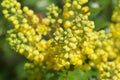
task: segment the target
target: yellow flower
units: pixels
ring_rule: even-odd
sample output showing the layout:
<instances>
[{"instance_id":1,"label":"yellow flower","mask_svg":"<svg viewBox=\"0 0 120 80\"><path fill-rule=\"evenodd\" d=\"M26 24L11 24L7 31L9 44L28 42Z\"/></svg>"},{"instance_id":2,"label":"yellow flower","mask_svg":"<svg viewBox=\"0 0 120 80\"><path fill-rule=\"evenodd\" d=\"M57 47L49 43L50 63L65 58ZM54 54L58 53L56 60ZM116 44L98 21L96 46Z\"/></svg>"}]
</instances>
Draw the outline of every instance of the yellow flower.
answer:
<instances>
[{"instance_id":1,"label":"yellow flower","mask_svg":"<svg viewBox=\"0 0 120 80\"><path fill-rule=\"evenodd\" d=\"M36 29L36 30L40 35L45 34L43 35L47 34L47 32L49 28L44 25L40 24L39 24Z\"/></svg>"},{"instance_id":2,"label":"yellow flower","mask_svg":"<svg viewBox=\"0 0 120 80\"><path fill-rule=\"evenodd\" d=\"M48 43L44 40L41 40L40 42L36 44L36 48L37 47L39 51L44 51L47 47L46 43L47 44Z\"/></svg>"},{"instance_id":3,"label":"yellow flower","mask_svg":"<svg viewBox=\"0 0 120 80\"><path fill-rule=\"evenodd\" d=\"M112 80L116 79L120 79L119 77L120 63L119 65L120 59L120 58L118 54L120 49L120 45L119 47L120 41L120 31L119 27L120 27L118 14L119 14L118 7L113 13L112 20L117 23L112 23L110 29L111 29L109 34L106 34L104 30L98 31L94 31L94 22L88 19L88 15L90 14L89 9L88 7L83 5L89 0L64 0L65 4L62 9L59 8L53 4L48 7L47 17L42 19L42 23L39 23L39 18L33 13L35 12L31 10L27 7L26 6L21 9L21 4L15 0L4 0L2 3L3 9L4 7L3 13L7 19L7 20L11 21L14 25L14 28L8 31L8 39L9 43L13 49L23 55L28 59L32 61L33 64L26 64L26 68L33 70L34 75L37 76L36 78L31 78L37 80L38 80L42 79L38 76L40 75L39 73L39 69L50 70L54 70L59 71L65 69L70 69L72 64L72 68L78 68L82 70L87 71L91 69L92 67L96 67L99 72L98 71L100 79L100 80L105 79L105 80L109 79L110 76ZM114 75L110 73L113 71Z\"/></svg>"}]
</instances>

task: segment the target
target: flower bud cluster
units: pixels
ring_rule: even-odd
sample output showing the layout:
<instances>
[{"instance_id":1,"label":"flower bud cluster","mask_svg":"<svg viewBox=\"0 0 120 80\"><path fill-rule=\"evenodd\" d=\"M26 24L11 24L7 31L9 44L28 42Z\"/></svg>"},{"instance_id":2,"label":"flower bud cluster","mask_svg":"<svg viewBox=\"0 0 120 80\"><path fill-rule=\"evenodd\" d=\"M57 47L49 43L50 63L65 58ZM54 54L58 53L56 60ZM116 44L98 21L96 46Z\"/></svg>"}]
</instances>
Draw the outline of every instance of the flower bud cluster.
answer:
<instances>
[{"instance_id":1,"label":"flower bud cluster","mask_svg":"<svg viewBox=\"0 0 120 80\"><path fill-rule=\"evenodd\" d=\"M116 6L113 12L111 19L113 22L118 22L119 24L120 20L120 15L119 17L120 11L120 0L118 0L118 6Z\"/></svg>"},{"instance_id":2,"label":"flower bud cluster","mask_svg":"<svg viewBox=\"0 0 120 80\"><path fill-rule=\"evenodd\" d=\"M118 6L114 9L111 19L113 23L110 24L110 31L109 35L111 36L109 40L111 41L111 45L109 46L108 46L109 44L104 43L107 45L105 50L109 51L108 54L109 54L108 57L108 61L106 62L102 62L97 65L98 71L99 69L100 80L109 80L107 79L112 80L119 80L120 78L120 58L119 54L120 48L120 15L119 17L120 13L120 0L119 1L119 2ZM112 45L114 47L109 47Z\"/></svg>"},{"instance_id":3,"label":"flower bud cluster","mask_svg":"<svg viewBox=\"0 0 120 80\"><path fill-rule=\"evenodd\" d=\"M37 63L41 62L44 58L45 57L41 54L39 54L39 53L44 51L46 48L47 43L49 42L44 39L42 39L43 35L45 36L50 30L50 28L49 27L39 23L39 19L34 13L34 12L27 7L25 7L21 8L21 4L15 0L4 0L2 3L3 9L4 7L3 13L7 20L11 21L13 23L14 29L9 30L8 33L8 37L7 39L12 48L13 49L23 55L28 59L35 62L36 63Z\"/></svg>"},{"instance_id":4,"label":"flower bud cluster","mask_svg":"<svg viewBox=\"0 0 120 80\"><path fill-rule=\"evenodd\" d=\"M74 17L75 16L79 14L80 11L83 15L84 14L89 15L89 8L85 6L86 7L81 6L87 2L89 1L87 0L71 0L73 1L69 0L64 0L65 4L63 8L63 15L65 19L69 19Z\"/></svg>"},{"instance_id":5,"label":"flower bud cluster","mask_svg":"<svg viewBox=\"0 0 120 80\"><path fill-rule=\"evenodd\" d=\"M119 64L120 60L120 57L116 57L116 59L112 61L105 62L101 63L98 64L97 67L99 71L99 76L100 74L99 78L100 76L100 80L119 80L120 78L120 62Z\"/></svg>"},{"instance_id":6,"label":"flower bud cluster","mask_svg":"<svg viewBox=\"0 0 120 80\"><path fill-rule=\"evenodd\" d=\"M28 79L29 80L41 80L44 74L44 73L40 68L40 67L34 64L30 63L25 63L24 67L25 65L25 70L28 76L29 76Z\"/></svg>"},{"instance_id":7,"label":"flower bud cluster","mask_svg":"<svg viewBox=\"0 0 120 80\"><path fill-rule=\"evenodd\" d=\"M21 10L20 3L15 0L4 0L2 4L4 8L3 13L8 20L12 22L15 27L12 29L8 31L8 39L9 43L13 49L23 55L28 59L39 66L39 68L49 70L54 70L58 71L66 69L71 69L78 68L82 70L87 71L95 67L99 72L100 80L104 80L109 79L117 80L120 79L119 75L120 73L119 69L120 69L119 65L120 58L119 60L118 50L115 46L114 48L114 42L112 38L114 33L114 29L110 30L113 34L106 34L104 30L98 31L94 31L94 22L88 19L88 15L90 14L89 9L88 7L82 5L89 1L87 0L64 0L65 3L62 9L59 8L53 4L48 7L47 17L42 19L42 23L39 23L39 20L35 14L34 16L34 12L27 7L23 7ZM30 64L26 64L25 68L26 68L33 70L33 71L34 72L29 74L39 73L35 71L36 69L35 65ZM119 36L119 30L116 34ZM15 12L19 9L19 13ZM119 27L118 23L117 26ZM119 21L118 18L117 21ZM16 10L11 10L14 9Z\"/></svg>"},{"instance_id":8,"label":"flower bud cluster","mask_svg":"<svg viewBox=\"0 0 120 80\"><path fill-rule=\"evenodd\" d=\"M110 29L113 39L115 43L115 47L119 49L120 51L120 15L119 17L120 13L120 0L118 5L113 12L111 19L111 20L114 22L110 24Z\"/></svg>"}]
</instances>

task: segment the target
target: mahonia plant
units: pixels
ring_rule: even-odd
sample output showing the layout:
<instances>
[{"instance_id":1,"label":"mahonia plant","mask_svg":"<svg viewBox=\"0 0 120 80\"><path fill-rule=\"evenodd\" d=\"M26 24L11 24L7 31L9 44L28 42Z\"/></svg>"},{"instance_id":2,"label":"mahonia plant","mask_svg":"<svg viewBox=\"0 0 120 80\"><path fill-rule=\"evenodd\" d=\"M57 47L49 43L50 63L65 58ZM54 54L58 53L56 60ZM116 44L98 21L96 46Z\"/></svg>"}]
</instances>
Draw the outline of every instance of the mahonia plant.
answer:
<instances>
[{"instance_id":1,"label":"mahonia plant","mask_svg":"<svg viewBox=\"0 0 120 80\"><path fill-rule=\"evenodd\" d=\"M29 76L29 80L38 80L42 79L45 73L52 70L58 72L58 71L67 70L73 70L77 68L84 71L88 71L94 69L98 70L99 78L101 80L119 80L120 78L120 55L119 57L120 44L119 39L120 41L120 28L119 30L120 24L120 4L117 6L113 12L112 19L113 23L111 23L110 28L110 33L106 33L106 31L105 30L95 31L94 28L95 27L94 22L89 20L88 18L90 14L89 7L84 5L89 1L87 0L63 0L65 5L61 8L58 7L54 4L52 4L47 8L48 12L46 13L46 17L42 19L42 22L40 22L39 18L35 15L33 10L29 9L27 6L21 7L21 4L15 0L3 0L2 4L4 17L14 25L13 29L8 30L8 34L7 39L12 49L19 53L19 54L24 55L27 59L31 61L31 63L26 63L25 65L25 69Z\"/></svg>"}]
</instances>

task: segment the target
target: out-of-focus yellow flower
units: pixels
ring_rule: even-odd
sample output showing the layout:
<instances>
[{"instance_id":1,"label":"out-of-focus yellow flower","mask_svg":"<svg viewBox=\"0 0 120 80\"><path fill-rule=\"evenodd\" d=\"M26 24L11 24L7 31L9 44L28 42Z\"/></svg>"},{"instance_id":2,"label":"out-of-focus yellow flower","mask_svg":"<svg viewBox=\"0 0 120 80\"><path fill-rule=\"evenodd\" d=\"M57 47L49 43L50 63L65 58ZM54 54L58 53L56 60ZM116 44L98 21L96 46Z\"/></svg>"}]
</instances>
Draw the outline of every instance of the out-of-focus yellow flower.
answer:
<instances>
[{"instance_id":1,"label":"out-of-focus yellow flower","mask_svg":"<svg viewBox=\"0 0 120 80\"><path fill-rule=\"evenodd\" d=\"M119 49L120 51L120 0L119 1L119 2L118 6L114 9L111 19L114 23L111 23L110 28L111 33L113 38L114 44L115 42L115 47Z\"/></svg>"}]
</instances>

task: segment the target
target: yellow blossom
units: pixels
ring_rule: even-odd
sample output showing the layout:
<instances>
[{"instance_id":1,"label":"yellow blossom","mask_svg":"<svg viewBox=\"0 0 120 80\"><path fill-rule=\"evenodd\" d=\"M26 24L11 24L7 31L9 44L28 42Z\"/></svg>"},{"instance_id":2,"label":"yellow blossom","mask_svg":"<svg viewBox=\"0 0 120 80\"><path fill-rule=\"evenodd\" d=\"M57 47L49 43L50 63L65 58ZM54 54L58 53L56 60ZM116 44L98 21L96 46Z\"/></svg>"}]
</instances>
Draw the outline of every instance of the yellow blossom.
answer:
<instances>
[{"instance_id":1,"label":"yellow blossom","mask_svg":"<svg viewBox=\"0 0 120 80\"><path fill-rule=\"evenodd\" d=\"M119 27L120 27L118 14L120 13L116 11L120 10L117 7L113 13L112 20L117 23L111 23L110 32L109 34L106 34L104 30L96 31L94 31L94 22L89 20L88 15L90 14L89 9L88 7L83 5L89 0L64 0L65 5L61 8L58 7L53 4L48 7L47 17L43 18L41 23L39 23L39 18L33 13L35 12L29 9L29 8L25 6L26 7L21 8L21 4L15 0L4 0L2 3L3 9L4 7L3 13L8 21L12 22L14 28L8 31L8 37L7 39L11 47L11 48L23 55L33 63L34 64L26 64L25 66L28 71L31 69L35 74L42 75L39 73L39 69L50 70L54 70L59 71L65 69L70 69L72 65L72 69L78 68L82 70L87 71L93 68L94 66L98 71L100 80L105 79L105 80L109 79L110 76L112 80L119 79L119 75L120 65L119 63L120 59L118 52L120 50L119 43L120 45L119 39L120 34ZM38 76L36 78L32 76L32 79L39 80L42 78ZM110 72L113 71L114 75ZM32 73L28 74L33 75Z\"/></svg>"}]
</instances>

